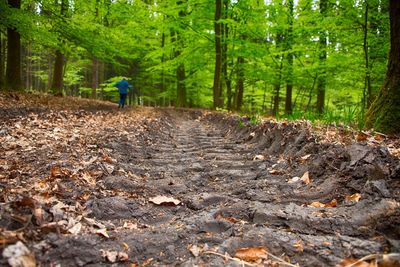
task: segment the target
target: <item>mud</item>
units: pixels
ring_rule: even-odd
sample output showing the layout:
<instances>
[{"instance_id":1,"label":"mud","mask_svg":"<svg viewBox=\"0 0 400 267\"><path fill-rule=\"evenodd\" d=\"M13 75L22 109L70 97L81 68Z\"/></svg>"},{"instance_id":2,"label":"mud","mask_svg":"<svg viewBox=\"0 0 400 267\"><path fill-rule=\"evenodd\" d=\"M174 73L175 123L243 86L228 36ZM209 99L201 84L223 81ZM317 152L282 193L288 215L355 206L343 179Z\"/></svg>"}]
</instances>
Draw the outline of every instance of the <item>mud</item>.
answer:
<instances>
[{"instance_id":1,"label":"mud","mask_svg":"<svg viewBox=\"0 0 400 267\"><path fill-rule=\"evenodd\" d=\"M26 244L34 254L39 266L142 266L243 266L238 262L205 251L211 251L223 255L234 255L237 248L265 246L270 253L300 266L334 266L346 258L360 258L369 254L400 252L400 182L399 159L391 155L385 146L370 146L364 142L353 142L347 145L333 142L323 142L307 122L283 123L268 121L255 125L240 117L202 111L162 109L148 111L145 119L133 116L138 110L125 110L124 120L115 126L100 125L97 131L87 133L85 154L73 149L74 140L51 160L51 153L38 149L35 153L36 178L46 182L51 190L46 196L41 190L41 196L54 199L39 204L45 216L36 216L30 207L39 205L20 202L23 196L31 196L36 192L13 193L6 179L14 179L14 187L28 182L33 173L11 173L18 168L2 168L6 173L1 181L3 195L1 202L0 228L9 231L21 231ZM148 199L162 195L181 201L179 205L156 205ZM17 220L6 214L30 215L45 222ZM108 251L127 253L127 257L112 259L104 255ZM334 207L313 207L312 202L327 203L336 200ZM83 226L79 233L73 233L70 226L79 223ZM306 172L309 176L309 184L299 180ZM13 132L11 124L6 124L1 131ZM356 193L362 197L354 201L348 198ZM200 253L194 253L189 249L194 246L200 249ZM81 124L69 127L68 131L85 126ZM106 118L116 116L114 112L105 113ZM91 115L87 114L79 117L87 121ZM82 173L90 173L91 183ZM96 231L105 229L108 237ZM70 158L76 158L76 164L70 162ZM55 171L54 166L60 166L61 170ZM61 201L65 206L55 207Z\"/></svg>"}]
</instances>

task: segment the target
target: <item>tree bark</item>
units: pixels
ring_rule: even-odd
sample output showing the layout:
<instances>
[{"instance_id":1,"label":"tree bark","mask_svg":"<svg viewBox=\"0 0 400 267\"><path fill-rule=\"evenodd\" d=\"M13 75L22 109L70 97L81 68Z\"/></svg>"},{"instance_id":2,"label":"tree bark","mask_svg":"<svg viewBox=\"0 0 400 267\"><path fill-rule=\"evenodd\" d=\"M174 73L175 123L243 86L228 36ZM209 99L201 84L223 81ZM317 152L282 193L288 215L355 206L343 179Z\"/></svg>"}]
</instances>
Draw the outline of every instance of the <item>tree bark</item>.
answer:
<instances>
[{"instance_id":1,"label":"tree bark","mask_svg":"<svg viewBox=\"0 0 400 267\"><path fill-rule=\"evenodd\" d=\"M222 33L223 31L222 38L222 50L223 54L222 59L222 71L225 83L226 88L227 100L227 109L230 110L232 109L232 85L231 78L228 74L228 46L229 30L230 30L227 23L222 24ZM224 19L228 19L228 13L230 0L223 0L223 8L222 15Z\"/></svg>"},{"instance_id":2,"label":"tree bark","mask_svg":"<svg viewBox=\"0 0 400 267\"><path fill-rule=\"evenodd\" d=\"M7 28L7 54L6 77L6 88L15 91L22 90L21 67L21 46L20 35L15 28ZM11 8L20 9L21 5L21 0L9 0L8 3Z\"/></svg>"},{"instance_id":3,"label":"tree bark","mask_svg":"<svg viewBox=\"0 0 400 267\"><path fill-rule=\"evenodd\" d=\"M63 80L64 70L63 72L64 66L64 56L61 51L57 48L55 55L55 61L54 66L53 79L51 88L53 91L54 95L59 96L63 96ZM68 9L68 1L66 0L62 0L61 3L61 7L60 12L61 16L65 16ZM59 42L62 43L62 41Z\"/></svg>"},{"instance_id":4,"label":"tree bark","mask_svg":"<svg viewBox=\"0 0 400 267\"><path fill-rule=\"evenodd\" d=\"M53 72L52 78L53 77L51 89L53 90L53 94L56 96L63 96L63 71L64 61L64 57L60 50L56 50L55 56L55 60Z\"/></svg>"},{"instance_id":5,"label":"tree bark","mask_svg":"<svg viewBox=\"0 0 400 267\"><path fill-rule=\"evenodd\" d=\"M321 29L321 31L319 37L319 46L320 52L319 56L320 68L320 75L318 76L317 87L317 112L321 115L324 111L325 94L326 80L326 74L325 67L327 55L326 48L327 50L327 38L326 34L325 29ZM328 5L328 4L327 0L320 0L320 12L323 17L325 17L327 13Z\"/></svg>"},{"instance_id":6,"label":"tree bark","mask_svg":"<svg viewBox=\"0 0 400 267\"><path fill-rule=\"evenodd\" d=\"M221 84L221 80L222 58L222 54L221 31L221 22L220 22L222 11L222 0L216 0L215 11L214 25L215 37L215 69L214 73L213 94L213 105L214 109L219 108L217 107L222 107L221 99L222 95Z\"/></svg>"},{"instance_id":7,"label":"tree bark","mask_svg":"<svg viewBox=\"0 0 400 267\"><path fill-rule=\"evenodd\" d=\"M287 1L288 11L288 25L289 27L287 33L286 47L286 51L289 51L287 55L287 67L286 88L285 109L285 113L289 115L292 114L293 109L292 104L293 79L293 53L291 52L292 48L293 36L293 22L294 4L293 0L289 0Z\"/></svg>"},{"instance_id":8,"label":"tree bark","mask_svg":"<svg viewBox=\"0 0 400 267\"><path fill-rule=\"evenodd\" d=\"M99 86L99 59L98 61L97 57L93 56L92 61L92 98L95 99L97 98L97 89Z\"/></svg>"},{"instance_id":9,"label":"tree bark","mask_svg":"<svg viewBox=\"0 0 400 267\"><path fill-rule=\"evenodd\" d=\"M387 69L385 81L379 92L377 97L367 112L366 117L366 128L373 128L378 131L386 133L400 133L400 52L400 1L396 0L390 0L390 7L389 11L390 21L390 47L388 67Z\"/></svg>"},{"instance_id":10,"label":"tree bark","mask_svg":"<svg viewBox=\"0 0 400 267\"><path fill-rule=\"evenodd\" d=\"M243 57L238 57L237 62L237 75L236 90L235 95L234 106L236 111L240 111L242 108L243 101L244 87L244 79L245 81L244 72L244 66L243 66L245 61Z\"/></svg>"},{"instance_id":11,"label":"tree bark","mask_svg":"<svg viewBox=\"0 0 400 267\"><path fill-rule=\"evenodd\" d=\"M5 71L4 65L5 61L5 43L3 43L3 35L0 31L0 90L3 89L4 89L5 85L5 75L4 77Z\"/></svg>"},{"instance_id":12,"label":"tree bark","mask_svg":"<svg viewBox=\"0 0 400 267\"><path fill-rule=\"evenodd\" d=\"M187 105L186 96L186 92L185 77L186 79L185 72L185 68L183 63L180 63L176 71L177 79L177 102L176 106L179 107L186 107Z\"/></svg>"}]
</instances>

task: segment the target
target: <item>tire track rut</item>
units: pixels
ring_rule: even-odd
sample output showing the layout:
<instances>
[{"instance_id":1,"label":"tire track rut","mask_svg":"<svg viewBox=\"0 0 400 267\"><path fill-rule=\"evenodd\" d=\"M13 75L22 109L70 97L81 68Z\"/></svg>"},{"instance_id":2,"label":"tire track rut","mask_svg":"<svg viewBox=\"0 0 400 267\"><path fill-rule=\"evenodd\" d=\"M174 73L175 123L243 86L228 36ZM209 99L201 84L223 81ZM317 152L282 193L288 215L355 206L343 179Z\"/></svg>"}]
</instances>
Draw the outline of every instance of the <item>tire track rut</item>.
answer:
<instances>
[{"instance_id":1,"label":"tire track rut","mask_svg":"<svg viewBox=\"0 0 400 267\"><path fill-rule=\"evenodd\" d=\"M285 257L293 263L298 263L302 266L333 266L348 257L359 257L385 251L390 247L396 251L399 244L376 227L381 218L394 218L398 215L399 203L395 199L381 197L349 204L343 202L336 208L314 208L306 205L313 201L327 202L334 195L345 197L337 187L343 186L346 170L334 173L319 161L318 157L327 157L329 152L319 152L320 146L315 144L313 162L298 164L292 162L308 153L304 148L307 144L298 145L303 132L296 133L284 152L284 138L273 130L269 131L279 140L280 147L274 144L274 138L245 127L234 126L220 117L212 117L200 112L191 112L171 110L162 110L160 118L147 126L147 132L136 141L134 150L128 146L125 151L118 151L120 161L126 172L133 173L130 177L105 177L105 187L111 190L120 189L124 194L107 198L90 200L87 204L93 218L103 221L109 221L111 229L120 229L113 233L113 238L102 242L89 236L81 239L66 238L52 242L59 245L49 253L54 256L61 251L57 247L90 246L98 249L113 248L126 244L129 248L130 259L138 263L148 263L155 266L242 266L234 262L227 263L224 258L202 253L195 258L188 248L194 245L201 249L212 249L222 254L234 255L236 250L243 247L265 246L272 254ZM180 200L183 204L176 206L157 206L149 202L149 198L158 195L170 196ZM307 168L316 177L311 185L289 184L288 178L301 175ZM135 223L134 229L121 229L117 227L127 222ZM90 266L91 262L81 257L79 266ZM93 264L97 266L107 263L97 259ZM260 153L265 157L259 161L253 158ZM103 146L108 148L113 146L107 143ZM272 150L281 152L272 154Z\"/></svg>"}]
</instances>

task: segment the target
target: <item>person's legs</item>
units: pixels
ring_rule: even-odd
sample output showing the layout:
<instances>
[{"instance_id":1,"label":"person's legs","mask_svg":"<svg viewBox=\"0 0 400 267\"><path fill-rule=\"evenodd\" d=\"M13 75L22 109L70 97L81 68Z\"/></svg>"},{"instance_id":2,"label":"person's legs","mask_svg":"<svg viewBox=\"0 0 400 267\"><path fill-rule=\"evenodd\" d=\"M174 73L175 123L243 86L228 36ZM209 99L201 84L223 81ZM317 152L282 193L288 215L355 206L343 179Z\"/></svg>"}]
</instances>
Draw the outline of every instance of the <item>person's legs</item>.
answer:
<instances>
[{"instance_id":1,"label":"person's legs","mask_svg":"<svg viewBox=\"0 0 400 267\"><path fill-rule=\"evenodd\" d=\"M125 105L125 101L126 101L127 94L120 94L120 101L119 105L122 109Z\"/></svg>"},{"instance_id":2,"label":"person's legs","mask_svg":"<svg viewBox=\"0 0 400 267\"><path fill-rule=\"evenodd\" d=\"M122 106L123 94L120 94L119 103L118 109L119 108L123 107Z\"/></svg>"}]
</instances>

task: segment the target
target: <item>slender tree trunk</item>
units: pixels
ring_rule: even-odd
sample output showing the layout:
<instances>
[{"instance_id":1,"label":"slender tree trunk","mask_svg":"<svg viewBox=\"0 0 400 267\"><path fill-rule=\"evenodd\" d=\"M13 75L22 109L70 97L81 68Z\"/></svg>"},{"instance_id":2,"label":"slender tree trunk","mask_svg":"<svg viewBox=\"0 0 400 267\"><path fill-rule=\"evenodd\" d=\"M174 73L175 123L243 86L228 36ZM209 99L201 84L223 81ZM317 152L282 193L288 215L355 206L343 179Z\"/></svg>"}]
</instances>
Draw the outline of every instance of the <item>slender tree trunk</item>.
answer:
<instances>
[{"instance_id":1,"label":"slender tree trunk","mask_svg":"<svg viewBox=\"0 0 400 267\"><path fill-rule=\"evenodd\" d=\"M177 68L176 71L176 83L177 95L176 104L174 104L178 107L187 107L186 86L185 81L186 77L185 72L185 68L184 63L180 63ZM183 46L183 41L181 38L179 30L175 32L171 30L171 42L176 42L175 48L175 52L174 54L175 58L179 57L181 53L181 50ZM181 19L187 15L181 6L181 10L179 12L179 18ZM177 5L179 6L183 4L183 1L177 1Z\"/></svg>"},{"instance_id":2,"label":"slender tree trunk","mask_svg":"<svg viewBox=\"0 0 400 267\"><path fill-rule=\"evenodd\" d=\"M396 0L390 0L390 8L389 12L390 18L390 45L389 59L385 82L384 83L379 92L377 97L367 112L366 117L366 127L370 128L372 127L376 130L388 133L400 133L400 74L400 1Z\"/></svg>"},{"instance_id":3,"label":"slender tree trunk","mask_svg":"<svg viewBox=\"0 0 400 267\"><path fill-rule=\"evenodd\" d=\"M10 90L19 91L17 90L22 90L21 69L21 46L20 35L15 28L7 28L7 54L6 77L6 88ZM21 0L9 0L8 3L11 8L20 9L21 5Z\"/></svg>"},{"instance_id":4,"label":"slender tree trunk","mask_svg":"<svg viewBox=\"0 0 400 267\"><path fill-rule=\"evenodd\" d=\"M371 104L372 98L372 90L370 72L371 71L369 61L370 56L369 55L368 33L369 27L368 28L369 14L369 5L368 0L365 1L364 22L363 29L364 33L363 40L363 45L365 64L365 77L364 81L363 100L362 98L363 104L362 102L364 111L365 107L369 108Z\"/></svg>"},{"instance_id":5,"label":"slender tree trunk","mask_svg":"<svg viewBox=\"0 0 400 267\"><path fill-rule=\"evenodd\" d=\"M287 34L286 47L286 51L290 51L287 55L287 67L286 88L285 109L285 113L291 115L293 110L292 103L293 80L293 53L291 52L292 48L293 36L293 22L294 4L293 0L289 0L287 1L288 11L288 22L289 26Z\"/></svg>"},{"instance_id":6,"label":"slender tree trunk","mask_svg":"<svg viewBox=\"0 0 400 267\"><path fill-rule=\"evenodd\" d=\"M99 86L99 61L95 55L92 59L92 98L95 99L97 98L97 89Z\"/></svg>"},{"instance_id":7,"label":"slender tree trunk","mask_svg":"<svg viewBox=\"0 0 400 267\"><path fill-rule=\"evenodd\" d=\"M64 57L60 50L56 50L55 57L55 62L54 64L52 84L51 89L53 90L53 94L56 96L62 96L63 94L63 71L64 61Z\"/></svg>"},{"instance_id":8,"label":"slender tree trunk","mask_svg":"<svg viewBox=\"0 0 400 267\"><path fill-rule=\"evenodd\" d=\"M325 100L326 75L325 67L327 56L327 35L324 28L320 30L319 41L319 46L320 52L319 56L320 68L320 73L318 77L317 86L317 111L320 115L324 112ZM320 0L320 12L323 17L325 17L327 13L328 5L328 0Z\"/></svg>"},{"instance_id":9,"label":"slender tree trunk","mask_svg":"<svg viewBox=\"0 0 400 267\"><path fill-rule=\"evenodd\" d=\"M63 88L64 60L64 56L61 51L57 48L55 55L55 59L53 77L51 89L53 90L54 95L58 96L62 96L63 94ZM62 0L61 3L61 8L60 12L61 16L65 16L68 9L68 0ZM62 43L62 41L59 42Z\"/></svg>"},{"instance_id":10,"label":"slender tree trunk","mask_svg":"<svg viewBox=\"0 0 400 267\"><path fill-rule=\"evenodd\" d=\"M274 85L273 106L273 108L271 111L271 115L273 116L277 116L279 112L280 100L280 92L282 75L283 61L284 60L283 56L277 54L276 58L277 62L275 78ZM282 32L278 32L276 36L276 44L277 50L281 49L282 41L284 40L284 36Z\"/></svg>"},{"instance_id":11,"label":"slender tree trunk","mask_svg":"<svg viewBox=\"0 0 400 267\"><path fill-rule=\"evenodd\" d=\"M5 85L5 75L4 77L5 71L4 65L5 61L5 44L3 41L3 35L0 31L0 90L4 89Z\"/></svg>"},{"instance_id":12,"label":"slender tree trunk","mask_svg":"<svg viewBox=\"0 0 400 267\"><path fill-rule=\"evenodd\" d=\"M222 54L221 31L221 22L220 22L222 11L222 0L215 0L215 16L214 20L215 42L215 69L214 73L213 94L213 105L214 109L222 106L221 103L221 95L222 97L221 88L221 76L222 58Z\"/></svg>"},{"instance_id":13,"label":"slender tree trunk","mask_svg":"<svg viewBox=\"0 0 400 267\"><path fill-rule=\"evenodd\" d=\"M244 87L244 79L245 81L244 72L244 65L245 61L243 57L238 57L237 62L237 77L236 88L234 105L236 111L240 111L242 108L243 101Z\"/></svg>"},{"instance_id":14,"label":"slender tree trunk","mask_svg":"<svg viewBox=\"0 0 400 267\"><path fill-rule=\"evenodd\" d=\"M227 22L222 25L223 33L222 38L222 44L223 58L222 56L223 63L223 67L222 65L224 79L226 88L227 100L227 109L230 110L232 109L232 83L231 78L228 73L228 47L229 29ZM223 5L224 3L222 15L223 14L223 19L228 19L229 15L228 14L230 1L228 0L223 0Z\"/></svg>"},{"instance_id":15,"label":"slender tree trunk","mask_svg":"<svg viewBox=\"0 0 400 267\"><path fill-rule=\"evenodd\" d=\"M181 63L178 67L176 71L177 79L177 106L180 107L186 107L187 105L186 97L185 74L185 68L183 63Z\"/></svg>"}]
</instances>

